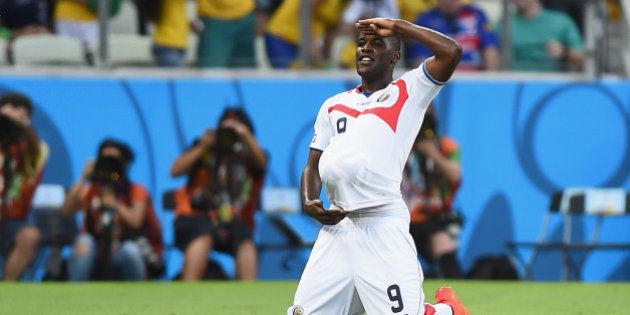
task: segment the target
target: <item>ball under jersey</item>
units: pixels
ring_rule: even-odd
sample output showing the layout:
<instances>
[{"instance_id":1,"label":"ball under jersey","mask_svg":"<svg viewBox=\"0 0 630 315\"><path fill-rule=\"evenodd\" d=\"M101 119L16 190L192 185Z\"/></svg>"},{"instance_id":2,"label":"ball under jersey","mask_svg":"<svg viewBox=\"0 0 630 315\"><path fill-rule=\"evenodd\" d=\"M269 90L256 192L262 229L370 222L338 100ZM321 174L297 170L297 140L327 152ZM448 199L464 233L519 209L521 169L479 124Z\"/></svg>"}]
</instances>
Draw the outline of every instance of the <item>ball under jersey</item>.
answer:
<instances>
[{"instance_id":1,"label":"ball under jersey","mask_svg":"<svg viewBox=\"0 0 630 315\"><path fill-rule=\"evenodd\" d=\"M367 96L360 92L359 88L340 93L326 100L320 109L314 126L315 132L310 148L323 151L319 163L320 177L327 190L329 199L334 206L349 211L386 205L403 204L400 188L403 168L415 139L418 133L427 107L440 90L444 83L433 79L427 71L425 62L417 68L407 72L384 88Z\"/></svg>"}]
</instances>

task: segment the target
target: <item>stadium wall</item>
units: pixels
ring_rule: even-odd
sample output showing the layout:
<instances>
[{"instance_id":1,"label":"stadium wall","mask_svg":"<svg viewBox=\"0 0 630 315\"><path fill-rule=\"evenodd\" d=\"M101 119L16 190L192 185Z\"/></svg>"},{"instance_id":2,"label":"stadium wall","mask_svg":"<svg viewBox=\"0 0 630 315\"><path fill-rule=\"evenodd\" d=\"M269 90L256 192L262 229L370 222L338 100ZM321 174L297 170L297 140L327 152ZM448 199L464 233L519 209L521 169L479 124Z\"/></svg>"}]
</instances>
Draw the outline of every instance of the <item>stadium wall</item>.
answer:
<instances>
[{"instance_id":1,"label":"stadium wall","mask_svg":"<svg viewBox=\"0 0 630 315\"><path fill-rule=\"evenodd\" d=\"M506 242L510 240L536 240L551 192L565 186L620 186L630 190L630 82L614 81L587 83L570 80L519 80L467 79L463 78L448 84L436 101L443 131L458 140L462 148L463 182L456 204L466 220L463 232L461 257L467 269L481 256L507 253ZM314 120L319 106L328 96L355 86L356 81L336 78L222 78L180 77L165 79L135 77L61 76L0 76L0 90L19 90L31 96L36 104L34 123L51 147L52 156L43 181L69 186L78 178L86 161L95 155L97 143L109 135L129 142L136 150L137 159L132 169L133 178L146 184L159 207L161 192L180 186L184 181L171 179L169 173L171 162L206 128L214 128L224 106L244 106L253 118L257 134L272 158L266 185L271 186L297 186L301 169L305 163ZM583 274L586 281L630 280L630 257L627 252L597 252L588 257ZM536 279L555 280L560 278L562 255L548 252L539 258L534 270ZM605 223L602 240L630 242L627 218L610 219ZM166 242L172 242L172 213L162 212ZM591 220L575 224L574 231L578 238L588 236L592 229ZM550 232L559 239L559 224Z\"/></svg>"}]
</instances>

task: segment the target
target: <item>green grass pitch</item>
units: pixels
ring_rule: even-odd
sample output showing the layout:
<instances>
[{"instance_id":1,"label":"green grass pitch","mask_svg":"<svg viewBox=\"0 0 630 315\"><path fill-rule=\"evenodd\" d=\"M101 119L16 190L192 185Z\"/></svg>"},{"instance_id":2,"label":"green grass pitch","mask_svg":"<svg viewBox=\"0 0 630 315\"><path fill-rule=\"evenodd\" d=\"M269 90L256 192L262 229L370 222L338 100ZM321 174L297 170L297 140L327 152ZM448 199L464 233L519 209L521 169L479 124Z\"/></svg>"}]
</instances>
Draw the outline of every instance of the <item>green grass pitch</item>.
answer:
<instances>
[{"instance_id":1,"label":"green grass pitch","mask_svg":"<svg viewBox=\"0 0 630 315\"><path fill-rule=\"evenodd\" d=\"M168 315L191 314L284 314L291 303L297 282L263 282L253 283L219 282L183 283L147 282L143 283L58 283L12 284L0 283L0 314L164 314ZM438 286L447 285L453 286L474 315L563 314L630 314L630 284L617 283L597 284L567 283L500 282L430 280L425 282L424 287L428 302L433 300L435 290Z\"/></svg>"}]
</instances>

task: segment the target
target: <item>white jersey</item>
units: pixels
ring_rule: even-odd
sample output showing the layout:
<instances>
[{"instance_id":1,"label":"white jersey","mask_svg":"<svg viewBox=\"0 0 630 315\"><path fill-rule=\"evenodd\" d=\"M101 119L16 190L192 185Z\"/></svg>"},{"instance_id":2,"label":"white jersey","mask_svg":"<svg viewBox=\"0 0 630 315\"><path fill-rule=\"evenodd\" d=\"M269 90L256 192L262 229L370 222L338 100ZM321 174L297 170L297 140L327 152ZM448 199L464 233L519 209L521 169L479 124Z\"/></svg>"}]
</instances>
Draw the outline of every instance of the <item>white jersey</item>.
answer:
<instances>
[{"instance_id":1,"label":"white jersey","mask_svg":"<svg viewBox=\"0 0 630 315\"><path fill-rule=\"evenodd\" d=\"M424 62L420 67L407 72L386 87L368 96L355 89L338 94L326 100L320 109L314 126L315 132L310 148L323 151L319 164L320 177L327 190L329 199L333 205L347 211L392 204L403 204L400 188L403 169L411 148L418 133L427 107L440 90L444 83L433 79L426 70L426 66Z\"/></svg>"}]
</instances>

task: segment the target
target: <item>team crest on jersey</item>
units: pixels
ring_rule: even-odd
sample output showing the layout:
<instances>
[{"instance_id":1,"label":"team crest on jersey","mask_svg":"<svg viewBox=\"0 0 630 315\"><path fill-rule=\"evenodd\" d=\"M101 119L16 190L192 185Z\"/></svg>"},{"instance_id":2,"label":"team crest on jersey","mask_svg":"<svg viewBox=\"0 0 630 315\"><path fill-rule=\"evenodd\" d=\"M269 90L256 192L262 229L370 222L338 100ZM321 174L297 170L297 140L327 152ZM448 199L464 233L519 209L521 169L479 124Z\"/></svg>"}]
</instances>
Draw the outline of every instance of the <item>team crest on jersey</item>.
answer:
<instances>
[{"instance_id":1,"label":"team crest on jersey","mask_svg":"<svg viewBox=\"0 0 630 315\"><path fill-rule=\"evenodd\" d=\"M377 102L382 102L388 99L391 95L388 93L384 94L382 94L377 100Z\"/></svg>"},{"instance_id":2,"label":"team crest on jersey","mask_svg":"<svg viewBox=\"0 0 630 315\"><path fill-rule=\"evenodd\" d=\"M290 314L297 315L301 315L305 314L304 311L304 310L301 306L297 305L299 306L294 306L292 309L292 313Z\"/></svg>"}]
</instances>

